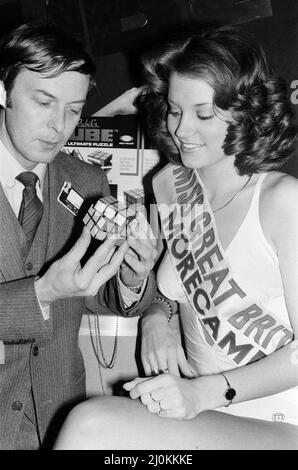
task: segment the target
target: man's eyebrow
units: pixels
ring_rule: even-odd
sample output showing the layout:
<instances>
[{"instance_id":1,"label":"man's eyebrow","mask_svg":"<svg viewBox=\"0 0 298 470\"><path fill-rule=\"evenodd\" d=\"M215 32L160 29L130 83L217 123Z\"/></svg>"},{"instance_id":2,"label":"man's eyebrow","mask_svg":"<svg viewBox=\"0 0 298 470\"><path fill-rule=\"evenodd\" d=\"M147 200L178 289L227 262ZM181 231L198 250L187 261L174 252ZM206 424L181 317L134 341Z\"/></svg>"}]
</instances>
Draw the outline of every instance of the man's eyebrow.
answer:
<instances>
[{"instance_id":1,"label":"man's eyebrow","mask_svg":"<svg viewBox=\"0 0 298 470\"><path fill-rule=\"evenodd\" d=\"M55 96L48 92L42 89L35 89L34 92L41 93L51 99L52 99L56 100L57 98ZM87 101L84 99L82 100L75 100L70 102L69 104L83 104Z\"/></svg>"}]
</instances>

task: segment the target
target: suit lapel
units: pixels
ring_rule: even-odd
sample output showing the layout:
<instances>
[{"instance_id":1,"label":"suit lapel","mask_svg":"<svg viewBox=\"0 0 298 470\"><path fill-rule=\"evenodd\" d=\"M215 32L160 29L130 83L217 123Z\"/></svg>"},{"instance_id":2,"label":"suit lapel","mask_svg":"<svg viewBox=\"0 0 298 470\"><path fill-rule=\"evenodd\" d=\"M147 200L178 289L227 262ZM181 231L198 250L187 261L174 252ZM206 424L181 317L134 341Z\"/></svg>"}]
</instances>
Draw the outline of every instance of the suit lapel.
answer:
<instances>
[{"instance_id":1,"label":"suit lapel","mask_svg":"<svg viewBox=\"0 0 298 470\"><path fill-rule=\"evenodd\" d=\"M76 190L83 196L86 189L85 185L89 183L76 169L71 158L66 158L58 154L54 161L48 165L45 177L45 183L43 192L44 208L44 216L39 227L36 235L36 239L33 243L33 254L37 264L41 267L45 261L50 261L65 254L71 247L80 233L82 228L80 224L79 218L75 218L71 212L57 200L59 194L65 181L71 182L72 186ZM26 273L24 265L24 259L22 253L22 241L24 234L0 184L0 228L1 232L0 243L0 277L2 275L4 280L10 280L25 277Z\"/></svg>"},{"instance_id":2,"label":"suit lapel","mask_svg":"<svg viewBox=\"0 0 298 470\"><path fill-rule=\"evenodd\" d=\"M46 259L50 260L54 257L59 256L59 252L66 243L72 230L74 223L74 215L64 206L57 199L60 192L65 181L70 181L74 186L78 176L71 165L65 166L60 163L58 155L52 163L48 165L49 188L48 198L49 202L49 232Z\"/></svg>"},{"instance_id":3,"label":"suit lapel","mask_svg":"<svg viewBox=\"0 0 298 470\"><path fill-rule=\"evenodd\" d=\"M24 265L21 242L24 235L20 225L5 195L1 183L0 186L0 228L1 232L0 243L0 271L4 280L10 280L24 277L26 275Z\"/></svg>"}]
</instances>

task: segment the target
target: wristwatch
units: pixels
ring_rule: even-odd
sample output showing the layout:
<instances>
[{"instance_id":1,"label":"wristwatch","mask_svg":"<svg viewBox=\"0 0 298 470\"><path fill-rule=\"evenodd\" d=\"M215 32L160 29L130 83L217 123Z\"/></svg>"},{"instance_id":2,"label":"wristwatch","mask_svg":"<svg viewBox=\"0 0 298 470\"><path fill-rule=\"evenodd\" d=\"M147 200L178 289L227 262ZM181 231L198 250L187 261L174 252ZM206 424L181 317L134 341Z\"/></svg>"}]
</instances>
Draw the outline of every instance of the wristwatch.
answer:
<instances>
[{"instance_id":1,"label":"wristwatch","mask_svg":"<svg viewBox=\"0 0 298 470\"><path fill-rule=\"evenodd\" d=\"M236 395L236 390L232 387L231 386L226 376L222 373L220 373L225 379L228 387L225 391L224 393L224 397L228 400L228 404L224 406L227 407L232 403L232 402Z\"/></svg>"}]
</instances>

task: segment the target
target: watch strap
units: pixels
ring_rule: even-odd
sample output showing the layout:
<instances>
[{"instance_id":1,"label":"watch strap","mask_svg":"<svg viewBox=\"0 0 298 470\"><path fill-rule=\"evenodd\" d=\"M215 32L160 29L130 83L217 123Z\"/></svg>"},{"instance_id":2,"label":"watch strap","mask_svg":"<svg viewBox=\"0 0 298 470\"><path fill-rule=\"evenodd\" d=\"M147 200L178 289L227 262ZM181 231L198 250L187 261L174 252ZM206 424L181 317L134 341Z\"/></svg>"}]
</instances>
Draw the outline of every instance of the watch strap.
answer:
<instances>
[{"instance_id":1,"label":"watch strap","mask_svg":"<svg viewBox=\"0 0 298 470\"><path fill-rule=\"evenodd\" d=\"M220 373L224 378L226 382L228 388L225 390L224 395L224 396L228 402L225 406L226 407L230 406L232 403L236 395L236 391L230 384L227 378L224 373Z\"/></svg>"}]
</instances>

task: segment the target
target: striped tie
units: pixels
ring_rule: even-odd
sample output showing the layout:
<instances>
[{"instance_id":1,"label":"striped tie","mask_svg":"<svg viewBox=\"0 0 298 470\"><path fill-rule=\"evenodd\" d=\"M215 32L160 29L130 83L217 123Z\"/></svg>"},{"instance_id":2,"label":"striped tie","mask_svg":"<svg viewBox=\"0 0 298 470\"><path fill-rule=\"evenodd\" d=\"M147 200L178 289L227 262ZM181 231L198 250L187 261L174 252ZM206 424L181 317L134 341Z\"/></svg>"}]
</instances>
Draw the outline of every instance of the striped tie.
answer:
<instances>
[{"instance_id":1,"label":"striped tie","mask_svg":"<svg viewBox=\"0 0 298 470\"><path fill-rule=\"evenodd\" d=\"M26 237L26 256L29 251L33 241L39 224L42 218L43 212L43 205L36 193L36 184L38 180L38 177L35 173L27 171L19 174L16 178L19 181L24 185L22 201L18 217L18 219L22 227Z\"/></svg>"}]
</instances>

